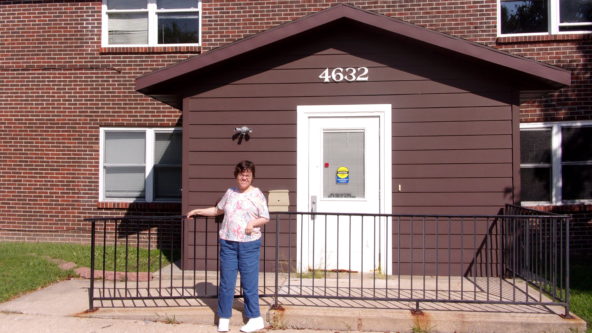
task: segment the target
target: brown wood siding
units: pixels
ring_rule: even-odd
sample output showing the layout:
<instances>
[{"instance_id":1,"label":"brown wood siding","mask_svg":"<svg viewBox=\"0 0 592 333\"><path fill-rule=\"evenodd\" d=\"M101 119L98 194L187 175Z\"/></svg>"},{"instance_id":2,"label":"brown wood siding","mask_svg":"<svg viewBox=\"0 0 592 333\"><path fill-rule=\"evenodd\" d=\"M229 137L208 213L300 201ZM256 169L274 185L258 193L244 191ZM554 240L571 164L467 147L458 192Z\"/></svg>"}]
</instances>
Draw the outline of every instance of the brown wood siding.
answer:
<instances>
[{"instance_id":1,"label":"brown wood siding","mask_svg":"<svg viewBox=\"0 0 592 333\"><path fill-rule=\"evenodd\" d=\"M184 100L184 122L183 210L213 205L229 186L233 185L232 173L234 164L241 159L251 159L257 166L255 184L267 194L269 190L286 189L290 191L290 211L296 211L296 110L299 105L392 104L392 176L393 196L392 209L394 214L495 214L505 203L512 202L512 187L515 181L515 121L511 106L518 101L510 82L504 81L504 73L433 50L425 50L409 42L373 36L367 38L361 31L347 31L340 35L324 36L320 33L309 42L297 40L236 61L218 69L213 77L202 77L203 83L191 88L193 95ZM369 68L369 82L322 83L318 76L325 68L365 66ZM234 128L245 125L254 130L249 141L233 140Z\"/></svg>"},{"instance_id":2,"label":"brown wood siding","mask_svg":"<svg viewBox=\"0 0 592 333\"><path fill-rule=\"evenodd\" d=\"M295 210L296 162L296 107L300 105L392 103L393 190L401 183L403 191L393 195L393 213L409 207L418 207L416 213L422 213L421 207L457 207L460 214L466 206L483 208L482 213L494 213L506 200L504 194L512 184L512 137L513 123L511 107L515 94L508 85L488 75L487 68L469 68L460 60L424 50L411 43L385 43L378 37L327 40L320 38L301 48L295 47L259 59L255 57L229 65L227 70L220 72L201 91L185 101L184 131L187 141L185 156L187 173L184 209L213 202L224 190L223 186L216 192L216 184L232 185L232 165L242 159L252 159L258 166L256 184L266 191L273 189L290 189L292 209ZM322 83L318 76L324 68L336 66L364 66L369 68L369 82ZM231 140L234 128L243 125L253 128L250 141ZM475 185L481 180L494 185L474 187L478 192L459 185L449 179L471 179ZM422 179L430 179L430 187L419 190L407 185ZM447 193L442 200L421 200L422 195L436 196Z\"/></svg>"}]
</instances>

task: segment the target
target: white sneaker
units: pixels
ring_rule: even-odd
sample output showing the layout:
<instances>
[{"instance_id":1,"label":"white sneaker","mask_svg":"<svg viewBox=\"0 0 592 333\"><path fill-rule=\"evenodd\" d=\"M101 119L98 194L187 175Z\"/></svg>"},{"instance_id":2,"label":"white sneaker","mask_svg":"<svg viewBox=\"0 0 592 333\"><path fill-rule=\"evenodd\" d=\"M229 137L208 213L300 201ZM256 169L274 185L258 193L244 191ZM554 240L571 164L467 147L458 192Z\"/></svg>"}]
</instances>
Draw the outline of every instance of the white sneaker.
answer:
<instances>
[{"instance_id":1,"label":"white sneaker","mask_svg":"<svg viewBox=\"0 0 592 333\"><path fill-rule=\"evenodd\" d=\"M218 328L218 332L228 332L229 330L229 323L230 319L228 318L219 318Z\"/></svg>"},{"instance_id":2,"label":"white sneaker","mask_svg":"<svg viewBox=\"0 0 592 333\"><path fill-rule=\"evenodd\" d=\"M262 317L257 317L255 318L250 318L246 325L242 326L240 330L241 331L247 333L254 332L265 328L265 323Z\"/></svg>"}]
</instances>

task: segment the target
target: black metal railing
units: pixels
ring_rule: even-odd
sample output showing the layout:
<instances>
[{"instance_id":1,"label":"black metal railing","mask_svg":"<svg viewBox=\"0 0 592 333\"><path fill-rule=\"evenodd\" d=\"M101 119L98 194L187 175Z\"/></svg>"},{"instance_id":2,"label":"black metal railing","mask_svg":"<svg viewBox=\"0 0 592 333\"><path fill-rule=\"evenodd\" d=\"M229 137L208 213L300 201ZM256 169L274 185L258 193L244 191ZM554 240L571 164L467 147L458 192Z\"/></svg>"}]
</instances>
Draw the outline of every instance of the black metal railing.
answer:
<instances>
[{"instance_id":1,"label":"black metal railing","mask_svg":"<svg viewBox=\"0 0 592 333\"><path fill-rule=\"evenodd\" d=\"M570 290L569 286L570 248L570 217L511 205L507 205L504 210L508 213L519 217L509 220L504 219L505 234L509 235L504 239L504 256L506 260L505 271L509 278L519 278L528 282L527 287L532 286L539 290L539 301L545 295L566 305L565 317L569 315ZM546 215L548 218L539 218Z\"/></svg>"},{"instance_id":2,"label":"black metal railing","mask_svg":"<svg viewBox=\"0 0 592 333\"><path fill-rule=\"evenodd\" d=\"M493 216L352 214L285 212L272 213L271 222L264 227L260 268L260 295L271 299L274 307L290 299L329 299L407 302L414 305L411 310L419 311L421 303L509 304L542 306L557 305L565 307L565 314L569 316L569 227L567 216L548 214L526 214L509 205ZM177 217L160 217L92 218L92 266L94 271L89 294L89 307L128 306L125 301L132 301L135 306L146 306L146 301L210 299L217 297L218 273L218 224L215 218L200 217L188 219Z\"/></svg>"}]
</instances>

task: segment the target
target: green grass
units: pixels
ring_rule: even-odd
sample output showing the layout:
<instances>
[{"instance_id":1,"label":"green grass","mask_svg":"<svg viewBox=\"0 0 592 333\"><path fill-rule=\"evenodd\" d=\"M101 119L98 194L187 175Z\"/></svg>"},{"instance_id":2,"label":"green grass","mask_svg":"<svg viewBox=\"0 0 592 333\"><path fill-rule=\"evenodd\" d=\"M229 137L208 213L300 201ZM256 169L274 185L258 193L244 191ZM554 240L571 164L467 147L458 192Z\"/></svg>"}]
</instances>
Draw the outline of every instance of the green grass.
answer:
<instances>
[{"instance_id":1,"label":"green grass","mask_svg":"<svg viewBox=\"0 0 592 333\"><path fill-rule=\"evenodd\" d=\"M106 248L100 247L96 247L95 266L96 269L114 270L114 266L117 271L124 271L133 272L138 271L142 272L151 271L156 271L163 267L168 265L173 261L180 258L179 251L173 254L174 260L169 260L169 254L163 251L156 249L148 250L146 249L133 247L129 248L127 254L124 248L117 248L117 254L112 246L107 246ZM90 267L90 256L87 255L85 263L81 266ZM103 257L105 258L103 267ZM90 253L90 248L87 252Z\"/></svg>"},{"instance_id":2,"label":"green grass","mask_svg":"<svg viewBox=\"0 0 592 333\"><path fill-rule=\"evenodd\" d=\"M5 301L17 295L40 288L60 280L66 279L75 273L71 271L63 271L55 264L48 261L48 260L23 250L22 246L11 245L11 243L0 243L0 302Z\"/></svg>"},{"instance_id":3,"label":"green grass","mask_svg":"<svg viewBox=\"0 0 592 333\"><path fill-rule=\"evenodd\" d=\"M571 311L576 314L587 322L587 333L592 333L592 281L590 277L592 276L592 269L591 265L577 264L572 265L570 280L571 296Z\"/></svg>"},{"instance_id":4,"label":"green grass","mask_svg":"<svg viewBox=\"0 0 592 333\"><path fill-rule=\"evenodd\" d=\"M59 268L57 263L50 261L56 259L74 263L80 267L90 267L90 245L54 243L38 243L0 242L0 303L26 292L41 288L61 280L76 276L73 270L65 271ZM154 250L138 249L133 247L128 252L127 270L131 272L148 270L148 256L150 256L150 270L155 271L171 263L167 253L161 254L160 250ZM113 247L96 247L95 269L99 269L123 271L126 269L125 253L124 249L118 248L116 256ZM178 253L173 253L174 257L178 259ZM105 256L103 267L103 252Z\"/></svg>"}]
</instances>

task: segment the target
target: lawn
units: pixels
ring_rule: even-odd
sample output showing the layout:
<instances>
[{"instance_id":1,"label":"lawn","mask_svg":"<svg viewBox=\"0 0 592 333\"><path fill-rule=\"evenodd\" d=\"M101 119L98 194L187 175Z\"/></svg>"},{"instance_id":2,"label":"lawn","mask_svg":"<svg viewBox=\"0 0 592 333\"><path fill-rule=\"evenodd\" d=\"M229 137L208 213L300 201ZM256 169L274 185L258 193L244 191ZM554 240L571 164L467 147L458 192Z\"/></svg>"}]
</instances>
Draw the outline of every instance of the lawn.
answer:
<instances>
[{"instance_id":1,"label":"lawn","mask_svg":"<svg viewBox=\"0 0 592 333\"><path fill-rule=\"evenodd\" d=\"M20 246L16 243L0 243L0 302L6 301L20 294L46 286L54 282L65 279L76 274L72 271L64 271L55 264L40 256L31 251L24 250L25 246Z\"/></svg>"},{"instance_id":2,"label":"lawn","mask_svg":"<svg viewBox=\"0 0 592 333\"><path fill-rule=\"evenodd\" d=\"M0 303L24 293L44 287L58 281L77 276L73 270L63 270L59 268L57 263L51 260L56 259L74 263L80 267L90 267L90 245L55 243L36 243L0 242ZM126 270L131 272L138 271L155 271L170 263L167 254L155 249L151 250L132 248L127 254L119 248L116 254L113 247L96 247L95 269L101 269L122 271Z\"/></svg>"},{"instance_id":3,"label":"lawn","mask_svg":"<svg viewBox=\"0 0 592 333\"><path fill-rule=\"evenodd\" d=\"M592 333L592 278L591 280L592 272L592 268L590 265L576 264L572 266L570 279L571 295L571 311L579 316L588 323L587 333Z\"/></svg>"}]
</instances>

